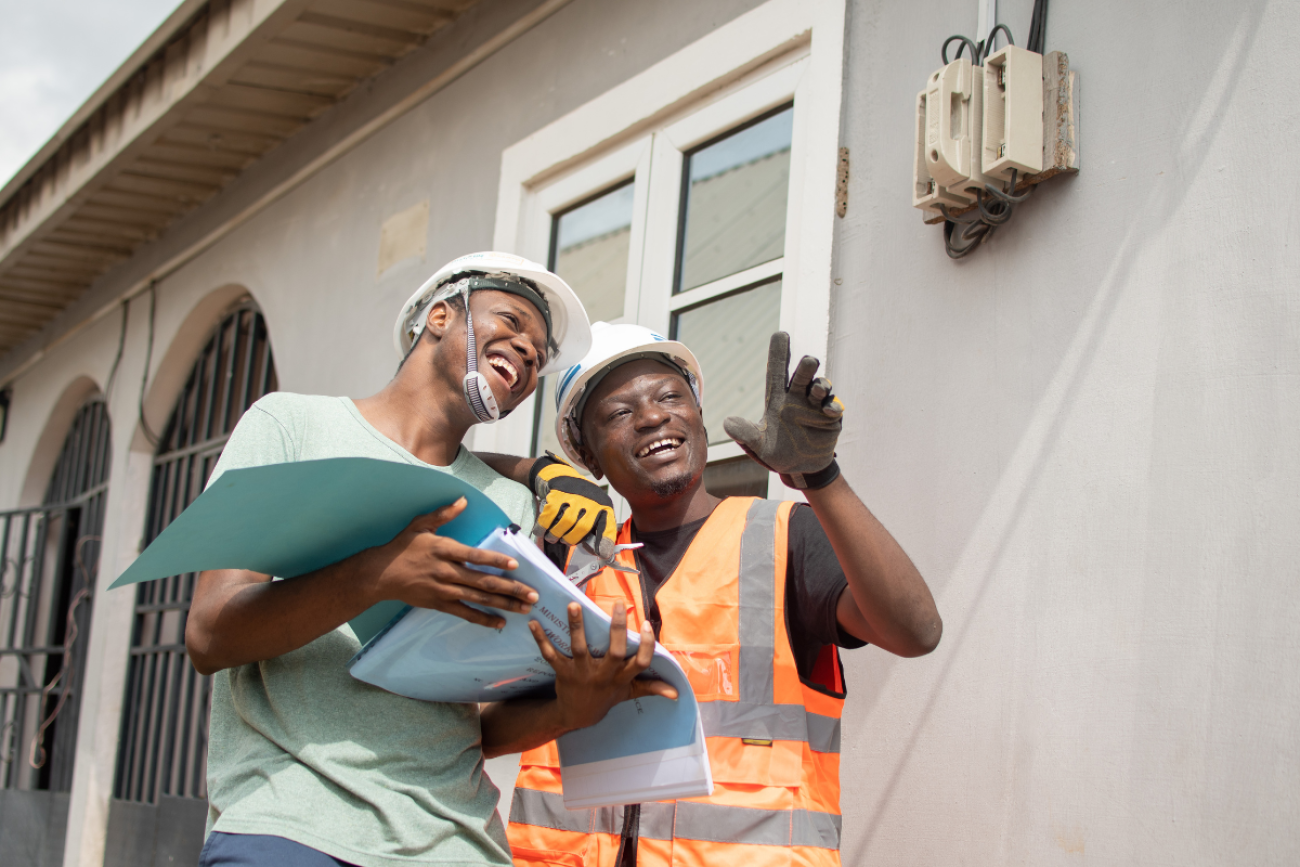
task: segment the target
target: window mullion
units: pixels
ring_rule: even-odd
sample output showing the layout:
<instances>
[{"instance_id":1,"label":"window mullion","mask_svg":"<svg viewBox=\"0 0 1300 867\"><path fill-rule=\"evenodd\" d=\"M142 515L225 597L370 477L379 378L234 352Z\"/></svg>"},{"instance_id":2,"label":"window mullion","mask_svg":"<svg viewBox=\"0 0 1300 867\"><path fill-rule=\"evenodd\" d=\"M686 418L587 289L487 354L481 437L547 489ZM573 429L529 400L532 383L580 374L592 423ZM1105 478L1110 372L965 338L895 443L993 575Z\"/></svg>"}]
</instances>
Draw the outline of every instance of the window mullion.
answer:
<instances>
[{"instance_id":1,"label":"window mullion","mask_svg":"<svg viewBox=\"0 0 1300 867\"><path fill-rule=\"evenodd\" d=\"M666 334L670 324L672 288L676 263L683 155L667 135L660 133L654 136L651 151L650 178L644 247L644 264L637 318L638 323Z\"/></svg>"}]
</instances>

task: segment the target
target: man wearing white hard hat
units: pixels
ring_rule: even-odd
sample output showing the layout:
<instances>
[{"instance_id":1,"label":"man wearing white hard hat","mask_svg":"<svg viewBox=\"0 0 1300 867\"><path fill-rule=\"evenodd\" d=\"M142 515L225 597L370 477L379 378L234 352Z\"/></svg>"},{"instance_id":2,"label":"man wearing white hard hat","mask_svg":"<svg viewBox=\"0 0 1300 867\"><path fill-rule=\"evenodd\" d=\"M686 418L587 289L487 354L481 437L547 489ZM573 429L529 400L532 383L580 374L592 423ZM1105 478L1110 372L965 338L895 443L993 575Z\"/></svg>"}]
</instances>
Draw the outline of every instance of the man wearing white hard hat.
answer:
<instances>
[{"instance_id":1,"label":"man wearing white hard hat","mask_svg":"<svg viewBox=\"0 0 1300 867\"><path fill-rule=\"evenodd\" d=\"M762 421L728 418L724 427L749 455L806 496L808 506L746 497L715 498L702 485L709 446L701 409L708 393L698 361L687 347L640 326L595 324L591 352L558 380L556 433L568 458L611 486L630 503L632 516L618 530L616 559L584 585L588 596L607 609L626 605L629 626L651 624L657 639L683 664L700 706L715 787L712 796L605 810L564 810L555 743L541 744L528 713L484 720L496 750L524 750L508 827L516 864L622 867L680 864L802 864L838 867L840 718L846 694L837 648L872 644L906 658L929 653L943 630L930 590L909 558L848 485L834 458L844 410L814 359L805 356L789 377L789 338L779 331L771 341ZM508 474L530 477L546 500L539 520L551 537L578 540L577 517L604 513L599 499L573 481L576 470L553 456L534 461L486 456ZM600 535L588 520L586 536Z\"/></svg>"},{"instance_id":2,"label":"man wearing white hard hat","mask_svg":"<svg viewBox=\"0 0 1300 867\"><path fill-rule=\"evenodd\" d=\"M511 859L497 807L497 790L483 774L479 712L474 705L421 702L387 693L349 677L345 663L361 647L346 622L380 600L398 599L414 606L438 609L493 628L503 620L465 605L468 601L507 611L527 611L537 594L520 583L467 568L467 564L510 570L517 565L505 555L470 548L433 533L465 508L464 500L415 520L393 540L313 573L285 581L240 569L203 572L197 582L185 635L191 661L201 673L214 675L207 766L209 821L201 867L331 867L453 863L507 865ZM438 271L404 305L393 330L401 366L386 388L366 399L273 393L253 404L234 430L210 478L237 467L341 457L366 457L431 467L456 475L484 492L525 530L534 522L532 497L525 488L494 473L460 444L472 424L493 422L529 398L541 373L565 369L582 358L591 344L590 326L581 304L565 282L538 264L500 252L461 257ZM607 660L565 670L562 694L581 694L581 707L564 719L596 719L615 702L646 689L630 682L649 660Z\"/></svg>"}]
</instances>

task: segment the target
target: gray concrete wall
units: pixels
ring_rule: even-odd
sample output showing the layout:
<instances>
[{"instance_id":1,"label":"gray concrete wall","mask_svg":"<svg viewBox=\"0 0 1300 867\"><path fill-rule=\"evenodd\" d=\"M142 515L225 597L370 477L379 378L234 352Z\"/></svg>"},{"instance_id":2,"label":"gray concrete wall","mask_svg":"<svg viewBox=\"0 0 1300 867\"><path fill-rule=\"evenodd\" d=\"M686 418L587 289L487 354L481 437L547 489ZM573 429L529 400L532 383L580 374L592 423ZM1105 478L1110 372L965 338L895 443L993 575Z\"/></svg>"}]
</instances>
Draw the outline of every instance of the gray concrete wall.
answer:
<instances>
[{"instance_id":1,"label":"gray concrete wall","mask_svg":"<svg viewBox=\"0 0 1300 867\"><path fill-rule=\"evenodd\" d=\"M1294 864L1300 711L1294 555L1299 457L1293 443L1300 408L1292 205L1300 174L1285 158L1297 113L1286 65L1300 13L1283 2L1053 5L1047 47L1067 51L1081 77L1083 173L1047 184L985 249L956 265L944 257L940 233L908 206L913 100L947 34L974 30L975 3L942 0L936 4L851 3L843 139L853 155L848 216L839 222L830 371L851 412L840 454L848 476L932 580L948 628L941 649L924 660L897 660L870 648L846 655L850 687L843 765L846 863ZM363 395L383 385L394 367L390 331L395 309L434 266L491 242L501 150L756 4L750 2L578 0L258 215L160 285L147 409L158 426L221 303L249 290L266 311L283 389ZM314 125L97 285L62 325L74 322L251 202L290 172L535 3L489 3ZM108 380L121 322L113 313L61 345L16 381L9 435L0 447L0 505L18 505L42 456L62 443L66 405ZM66 864L101 864L130 622L130 592L98 597L78 762ZM135 420L145 349L147 295L131 304L125 351L113 389L114 462L101 577L107 582L136 554L151 464ZM389 215L429 198L427 254L376 276L380 226ZM1001 11L1023 42L1029 0L1015 0Z\"/></svg>"},{"instance_id":2,"label":"gray concrete wall","mask_svg":"<svg viewBox=\"0 0 1300 867\"><path fill-rule=\"evenodd\" d=\"M5 863L27 867L59 867L63 862L64 840L70 795L56 792L0 790L0 852L4 853Z\"/></svg>"},{"instance_id":3,"label":"gray concrete wall","mask_svg":"<svg viewBox=\"0 0 1300 867\"><path fill-rule=\"evenodd\" d=\"M926 5L855 1L851 6L844 139L853 154L849 215L840 223L831 370L852 419L840 453L848 477L904 543L935 588L947 630L936 654L916 662L862 650L849 656L850 699L843 768L847 864L1295 864L1300 857L1295 821L1300 794L1300 645L1295 624L1300 412L1300 311L1293 201L1300 178L1291 149L1300 103L1282 88L1300 19L1294 3L1051 3L1046 48L1066 51L1080 76L1082 173L1044 186L986 248L957 264L945 258L940 234L908 206L914 99L946 36L975 29L976 3L944 0ZM1017 0L998 5L1023 45L1032 4Z\"/></svg>"}]
</instances>

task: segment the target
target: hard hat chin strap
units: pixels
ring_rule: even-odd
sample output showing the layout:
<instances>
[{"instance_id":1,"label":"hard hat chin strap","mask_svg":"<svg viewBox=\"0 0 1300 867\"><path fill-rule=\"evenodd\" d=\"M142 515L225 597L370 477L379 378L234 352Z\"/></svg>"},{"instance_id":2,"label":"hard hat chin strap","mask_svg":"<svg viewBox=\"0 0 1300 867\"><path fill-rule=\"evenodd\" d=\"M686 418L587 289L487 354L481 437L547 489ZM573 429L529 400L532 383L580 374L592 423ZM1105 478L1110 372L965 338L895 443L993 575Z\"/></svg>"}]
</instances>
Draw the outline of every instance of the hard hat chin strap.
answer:
<instances>
[{"instance_id":1,"label":"hard hat chin strap","mask_svg":"<svg viewBox=\"0 0 1300 867\"><path fill-rule=\"evenodd\" d=\"M463 393L470 408L480 423L490 424L499 419L501 414L493 392L485 376L478 371L476 344L470 307L468 280L461 286L461 293L464 300L467 328L467 373L463 380Z\"/></svg>"}]
</instances>

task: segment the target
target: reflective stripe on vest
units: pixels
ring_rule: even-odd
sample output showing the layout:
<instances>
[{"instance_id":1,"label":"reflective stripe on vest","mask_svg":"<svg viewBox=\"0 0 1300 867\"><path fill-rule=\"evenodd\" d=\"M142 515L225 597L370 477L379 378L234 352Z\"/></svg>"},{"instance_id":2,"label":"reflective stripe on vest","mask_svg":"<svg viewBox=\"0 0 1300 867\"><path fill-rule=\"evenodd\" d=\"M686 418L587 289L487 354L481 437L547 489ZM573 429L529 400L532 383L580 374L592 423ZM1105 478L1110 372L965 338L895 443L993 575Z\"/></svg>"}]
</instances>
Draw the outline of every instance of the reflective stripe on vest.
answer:
<instances>
[{"instance_id":1,"label":"reflective stripe on vest","mask_svg":"<svg viewBox=\"0 0 1300 867\"><path fill-rule=\"evenodd\" d=\"M730 654L729 685L698 703L710 754L724 763L726 777L720 777L716 760L713 771L720 790L708 798L642 804L638 837L674 852L679 843L686 858L719 858L716 846L749 845L813 848L827 852L814 863L838 866L840 831L838 772L842 699L800 684L782 614L785 602L785 546L790 504L758 500L746 503L733 500L718 506L678 565L681 574L661 590L666 629L676 622L678 634L663 636L669 651L689 654L693 638L708 657L711 648L731 646ZM554 744L524 755L511 809L509 831L519 865L545 861L522 852L567 852L593 867L608 867L616 849L624 815L621 807L569 811L564 808ZM645 608L636 579L606 569L593 578L586 591L605 608L625 599L631 622L640 622ZM717 621L699 623L699 632L682 632L696 605L708 605L723 586L729 608ZM664 849L642 851L645 864L664 865ZM630 522L624 522L618 542L630 542ZM619 553L621 565L634 565L631 554ZM753 777L747 777L744 762L752 762ZM727 555L716 557L721 544Z\"/></svg>"},{"instance_id":2,"label":"reflective stripe on vest","mask_svg":"<svg viewBox=\"0 0 1300 867\"><path fill-rule=\"evenodd\" d=\"M840 846L841 816L809 810L766 810L687 801L642 804L639 838L666 841L674 839L740 844L786 846L804 846L837 850ZM623 808L569 811L564 808L562 794L516 788L509 821L572 832L618 834L622 821Z\"/></svg>"},{"instance_id":3,"label":"reflective stripe on vest","mask_svg":"<svg viewBox=\"0 0 1300 867\"><path fill-rule=\"evenodd\" d=\"M773 577L776 556L774 535L778 502L758 499L749 507L740 545L739 582L739 703L774 709L772 660L774 656L775 602ZM806 736L789 739L806 740ZM714 734L705 728L706 735Z\"/></svg>"},{"instance_id":4,"label":"reflective stripe on vest","mask_svg":"<svg viewBox=\"0 0 1300 867\"><path fill-rule=\"evenodd\" d=\"M740 546L739 583L739 627L740 639L739 702L701 702L700 710L705 736L718 736L808 742L811 749L820 752L840 752L840 720L810 713L801 705L773 703L773 665L776 603L772 578L775 568L774 534L779 502L759 499L749 508Z\"/></svg>"}]
</instances>

